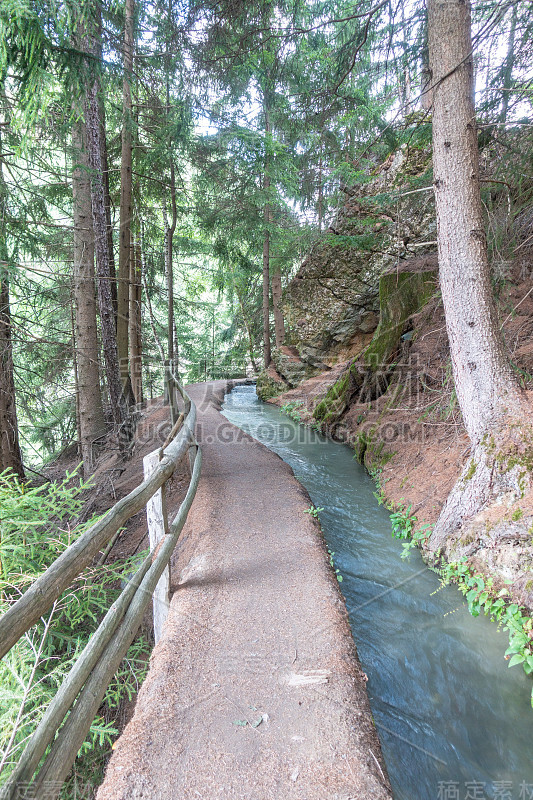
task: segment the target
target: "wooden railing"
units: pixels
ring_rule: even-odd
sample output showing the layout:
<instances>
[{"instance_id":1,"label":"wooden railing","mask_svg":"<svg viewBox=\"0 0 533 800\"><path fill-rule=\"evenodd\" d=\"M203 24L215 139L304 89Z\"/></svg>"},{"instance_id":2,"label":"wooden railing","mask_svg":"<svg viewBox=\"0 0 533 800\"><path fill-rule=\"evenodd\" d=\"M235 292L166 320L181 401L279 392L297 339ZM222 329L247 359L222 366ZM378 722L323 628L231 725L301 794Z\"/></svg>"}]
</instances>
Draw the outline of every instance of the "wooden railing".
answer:
<instances>
[{"instance_id":1,"label":"wooden railing","mask_svg":"<svg viewBox=\"0 0 533 800\"><path fill-rule=\"evenodd\" d=\"M111 680L136 635L146 609L168 565L197 490L203 456L195 439L196 407L175 376L169 371L167 375L167 394L170 406L171 431L163 446L151 455L149 474L139 486L119 501L100 519L71 544L0 619L0 659L33 626L72 582L113 539L128 519L149 503L162 501L166 483L184 457L189 456L191 478L186 495L175 517L169 522L164 502L160 502L163 517L159 532L155 523L151 525L152 550L110 608L45 712L8 781L0 790L0 800L16 800L21 785L35 797L55 798L68 774L96 714ZM35 773L48 748L50 748L40 769ZM179 410L178 392L182 399L183 410ZM162 627L160 614L156 633Z\"/></svg>"}]
</instances>

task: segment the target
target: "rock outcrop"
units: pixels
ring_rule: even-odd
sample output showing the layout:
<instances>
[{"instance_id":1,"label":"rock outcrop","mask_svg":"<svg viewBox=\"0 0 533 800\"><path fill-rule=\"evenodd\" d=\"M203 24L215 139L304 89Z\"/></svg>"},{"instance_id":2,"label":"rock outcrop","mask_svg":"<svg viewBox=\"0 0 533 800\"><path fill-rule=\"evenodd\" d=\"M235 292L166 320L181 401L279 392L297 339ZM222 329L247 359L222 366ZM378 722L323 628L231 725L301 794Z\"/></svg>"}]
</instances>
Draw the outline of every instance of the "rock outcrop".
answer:
<instances>
[{"instance_id":1,"label":"rock outcrop","mask_svg":"<svg viewBox=\"0 0 533 800\"><path fill-rule=\"evenodd\" d=\"M348 195L326 237L316 244L285 291L283 298L283 308L292 345L301 359L315 374L336 363L358 355L372 339L380 318L379 282L382 275L395 269L400 262L435 250L436 228L434 213L433 192L427 191L429 158L428 154L403 148L381 166L367 184L358 188L357 193Z\"/></svg>"}]
</instances>

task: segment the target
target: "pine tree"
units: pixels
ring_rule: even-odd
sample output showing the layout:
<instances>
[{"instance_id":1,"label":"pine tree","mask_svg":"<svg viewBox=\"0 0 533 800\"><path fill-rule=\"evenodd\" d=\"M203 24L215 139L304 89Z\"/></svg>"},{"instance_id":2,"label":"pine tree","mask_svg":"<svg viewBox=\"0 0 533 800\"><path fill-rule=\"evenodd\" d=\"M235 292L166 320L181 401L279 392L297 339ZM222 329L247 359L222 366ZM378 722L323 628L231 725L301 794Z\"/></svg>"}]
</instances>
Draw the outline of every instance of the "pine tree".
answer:
<instances>
[{"instance_id":1,"label":"pine tree","mask_svg":"<svg viewBox=\"0 0 533 800\"><path fill-rule=\"evenodd\" d=\"M499 331L490 277L485 228L480 191L479 159L475 115L470 2L463 0L428 0L429 49L433 88L433 164L438 233L439 271L456 391L465 426L472 444L471 456L445 506L431 538L431 546L435 551L444 545L446 538L499 494L513 489L521 494L529 478L528 471L520 467L520 452L531 431L521 392L506 355Z\"/></svg>"},{"instance_id":2,"label":"pine tree","mask_svg":"<svg viewBox=\"0 0 533 800\"><path fill-rule=\"evenodd\" d=\"M92 472L95 441L105 432L105 423L101 398L94 267L94 239L91 200L91 187L85 121L80 117L73 123L72 136L72 156L73 160L72 183L74 237L73 246L73 292L75 308L75 335L78 405L78 419L81 451L86 477Z\"/></svg>"}]
</instances>

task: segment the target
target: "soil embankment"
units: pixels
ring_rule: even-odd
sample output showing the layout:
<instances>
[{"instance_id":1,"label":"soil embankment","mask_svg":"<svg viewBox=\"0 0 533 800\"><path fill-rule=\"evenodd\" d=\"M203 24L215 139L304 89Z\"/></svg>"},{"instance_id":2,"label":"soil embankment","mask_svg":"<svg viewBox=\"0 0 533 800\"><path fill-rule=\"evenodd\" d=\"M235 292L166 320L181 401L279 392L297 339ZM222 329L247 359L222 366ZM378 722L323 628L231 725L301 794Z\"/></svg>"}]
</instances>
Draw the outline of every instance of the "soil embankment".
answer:
<instances>
[{"instance_id":1,"label":"soil embankment","mask_svg":"<svg viewBox=\"0 0 533 800\"><path fill-rule=\"evenodd\" d=\"M149 674L139 694L134 715L115 747L98 800L225 798L253 798L257 800L356 800L391 798L367 697L364 677L358 661L343 602L317 524L305 511L311 501L288 467L276 455L231 425L218 411L226 388L225 381L192 387L191 392L199 411L198 435L203 448L204 464L198 493L173 561L173 599L163 636L153 652Z\"/></svg>"}]
</instances>

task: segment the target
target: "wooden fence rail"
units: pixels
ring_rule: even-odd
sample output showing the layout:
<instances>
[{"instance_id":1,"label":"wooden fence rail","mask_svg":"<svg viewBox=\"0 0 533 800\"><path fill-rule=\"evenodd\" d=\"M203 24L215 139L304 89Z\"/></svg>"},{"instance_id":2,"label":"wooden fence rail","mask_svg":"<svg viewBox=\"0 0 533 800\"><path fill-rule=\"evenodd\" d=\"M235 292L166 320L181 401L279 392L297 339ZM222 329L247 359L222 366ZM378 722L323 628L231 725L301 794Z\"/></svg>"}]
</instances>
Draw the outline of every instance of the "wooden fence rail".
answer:
<instances>
[{"instance_id":1,"label":"wooden fence rail","mask_svg":"<svg viewBox=\"0 0 533 800\"><path fill-rule=\"evenodd\" d=\"M53 800L57 795L85 738L110 682L134 638L160 579L167 568L196 492L200 476L202 456L194 437L196 414L195 406L175 376L169 372L167 378L172 430L163 447L152 455L152 472L139 486L119 501L60 556L0 619L0 658L4 655L18 640L53 604L57 598L83 570L129 518L142 509L165 484L183 458L188 454L191 467L191 478L187 493L171 524L164 518L164 530L157 547L143 562L111 607L69 673L45 712L8 781L0 790L0 800L15 800L19 795L19 787L31 785L32 796ZM50 745L50 749L37 775L33 775ZM180 414L176 393L181 395L184 407Z\"/></svg>"}]
</instances>

